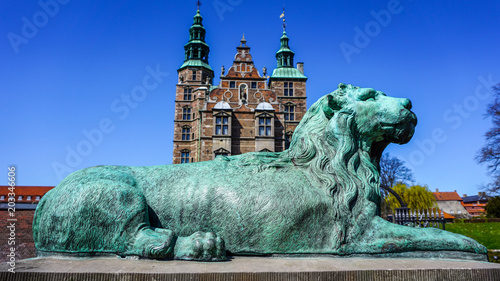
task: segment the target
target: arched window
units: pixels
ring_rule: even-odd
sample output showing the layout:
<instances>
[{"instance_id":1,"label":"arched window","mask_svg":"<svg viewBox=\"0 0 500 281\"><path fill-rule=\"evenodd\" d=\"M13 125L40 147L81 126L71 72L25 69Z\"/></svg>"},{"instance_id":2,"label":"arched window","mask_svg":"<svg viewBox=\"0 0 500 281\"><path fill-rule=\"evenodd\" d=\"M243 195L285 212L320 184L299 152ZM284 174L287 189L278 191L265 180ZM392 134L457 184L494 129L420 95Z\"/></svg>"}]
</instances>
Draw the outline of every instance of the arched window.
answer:
<instances>
[{"instance_id":1,"label":"arched window","mask_svg":"<svg viewBox=\"0 0 500 281\"><path fill-rule=\"evenodd\" d=\"M240 98L242 100L247 100L247 85L245 84L241 84L239 88Z\"/></svg>"}]
</instances>

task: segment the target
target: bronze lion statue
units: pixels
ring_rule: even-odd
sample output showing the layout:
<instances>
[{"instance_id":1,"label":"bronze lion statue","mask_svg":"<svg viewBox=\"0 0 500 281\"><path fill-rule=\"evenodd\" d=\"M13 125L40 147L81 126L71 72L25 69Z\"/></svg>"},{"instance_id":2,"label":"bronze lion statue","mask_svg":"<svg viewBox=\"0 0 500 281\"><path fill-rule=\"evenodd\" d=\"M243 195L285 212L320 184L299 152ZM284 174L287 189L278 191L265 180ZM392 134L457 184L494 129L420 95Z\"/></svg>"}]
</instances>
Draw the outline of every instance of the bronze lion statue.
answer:
<instances>
[{"instance_id":1,"label":"bronze lion statue","mask_svg":"<svg viewBox=\"0 0 500 281\"><path fill-rule=\"evenodd\" d=\"M388 143L405 144L412 138L417 121L408 99L388 97L380 91L340 84L338 89L322 98L311 106L296 129L289 149L279 153L260 152L227 157L218 157L212 161L187 164L144 167L98 166L74 172L43 197L36 210L33 225L35 246L41 254L73 254L82 255L111 254L161 259L179 259L212 261L225 260L227 255L320 254L346 255L367 254L397 255L428 252L447 257L459 251L461 256L485 257L486 248L470 238L433 228L415 228L393 224L380 218L379 160Z\"/></svg>"}]
</instances>

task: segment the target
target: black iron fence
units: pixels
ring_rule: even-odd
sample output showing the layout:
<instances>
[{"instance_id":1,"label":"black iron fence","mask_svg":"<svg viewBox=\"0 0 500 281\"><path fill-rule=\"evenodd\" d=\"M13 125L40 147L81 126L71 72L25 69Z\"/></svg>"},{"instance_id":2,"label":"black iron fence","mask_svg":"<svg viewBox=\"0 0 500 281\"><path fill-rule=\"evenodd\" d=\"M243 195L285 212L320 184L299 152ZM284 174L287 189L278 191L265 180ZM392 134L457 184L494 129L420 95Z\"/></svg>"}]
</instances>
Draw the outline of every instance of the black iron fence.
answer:
<instances>
[{"instance_id":1,"label":"black iron fence","mask_svg":"<svg viewBox=\"0 0 500 281\"><path fill-rule=\"evenodd\" d=\"M443 211L437 209L419 210L412 210L406 207L396 208L391 222L401 225L405 225L415 227L428 227L441 228L445 231L445 220Z\"/></svg>"}]
</instances>

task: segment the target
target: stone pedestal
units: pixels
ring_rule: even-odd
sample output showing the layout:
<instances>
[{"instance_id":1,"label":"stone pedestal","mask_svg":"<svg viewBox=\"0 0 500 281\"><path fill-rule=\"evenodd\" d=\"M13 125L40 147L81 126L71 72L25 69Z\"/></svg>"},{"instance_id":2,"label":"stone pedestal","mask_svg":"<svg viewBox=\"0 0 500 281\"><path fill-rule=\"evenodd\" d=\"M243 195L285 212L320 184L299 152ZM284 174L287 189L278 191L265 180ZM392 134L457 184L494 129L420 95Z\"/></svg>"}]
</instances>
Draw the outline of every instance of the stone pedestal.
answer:
<instances>
[{"instance_id":1,"label":"stone pedestal","mask_svg":"<svg viewBox=\"0 0 500 281\"><path fill-rule=\"evenodd\" d=\"M383 281L410 280L469 281L473 280L488 281L500 281L500 265L486 262L455 260L429 259L417 259L335 258L325 257L303 258L284 258L236 257L227 262L210 263L202 262L174 261L131 260L115 258L87 258L81 259L73 258L69 259L41 258L17 261L14 275L6 270L10 267L5 263L0 265L0 280L11 281L25 281L46 280L56 281L70 280L77 281L81 280L108 281L128 280L132 281L164 281L203 280L212 281L227 280L284 281L299 280L303 281L312 280L333 280L337 281L358 280Z\"/></svg>"}]
</instances>

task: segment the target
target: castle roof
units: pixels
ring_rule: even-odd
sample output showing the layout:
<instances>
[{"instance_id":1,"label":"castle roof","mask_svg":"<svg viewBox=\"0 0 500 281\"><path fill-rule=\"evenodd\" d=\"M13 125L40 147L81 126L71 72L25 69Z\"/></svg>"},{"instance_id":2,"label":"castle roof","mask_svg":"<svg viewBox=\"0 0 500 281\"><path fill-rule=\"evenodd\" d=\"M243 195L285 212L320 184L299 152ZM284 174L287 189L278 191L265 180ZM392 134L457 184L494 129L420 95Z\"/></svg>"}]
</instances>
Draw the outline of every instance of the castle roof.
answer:
<instances>
[{"instance_id":1,"label":"castle roof","mask_svg":"<svg viewBox=\"0 0 500 281\"><path fill-rule=\"evenodd\" d=\"M296 68L290 67L282 67L280 68L274 69L273 73L271 77L272 78L277 79L281 78L290 79L307 79L307 77L301 72Z\"/></svg>"}]
</instances>

